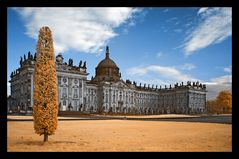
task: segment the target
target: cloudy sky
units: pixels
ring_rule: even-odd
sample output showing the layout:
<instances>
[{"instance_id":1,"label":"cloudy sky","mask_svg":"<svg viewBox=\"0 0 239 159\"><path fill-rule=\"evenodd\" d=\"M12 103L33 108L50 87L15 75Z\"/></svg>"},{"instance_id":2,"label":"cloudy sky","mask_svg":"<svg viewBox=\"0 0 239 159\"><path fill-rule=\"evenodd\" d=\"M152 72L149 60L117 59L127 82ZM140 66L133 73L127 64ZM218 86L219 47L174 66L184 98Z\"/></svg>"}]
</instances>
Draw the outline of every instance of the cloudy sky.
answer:
<instances>
[{"instance_id":1,"label":"cloudy sky","mask_svg":"<svg viewBox=\"0 0 239 159\"><path fill-rule=\"evenodd\" d=\"M105 46L108 45L110 49L110 56L116 63L120 69L123 80L129 79L143 84L165 85L174 84L175 82L198 81L206 84L208 91L207 98L210 99L215 97L220 90L231 90L232 77L231 73L232 61L232 13L231 8L125 8L121 7L119 8L111 8L8 8L8 47L8 82L10 79L10 75L12 71L19 67L20 56L22 56L29 51L35 54L38 31L41 26L49 26L53 33L55 54L62 53L66 63L70 57L73 59L73 64L78 66L80 59L87 62L88 79L95 75L95 68L100 61L105 57Z\"/></svg>"}]
</instances>

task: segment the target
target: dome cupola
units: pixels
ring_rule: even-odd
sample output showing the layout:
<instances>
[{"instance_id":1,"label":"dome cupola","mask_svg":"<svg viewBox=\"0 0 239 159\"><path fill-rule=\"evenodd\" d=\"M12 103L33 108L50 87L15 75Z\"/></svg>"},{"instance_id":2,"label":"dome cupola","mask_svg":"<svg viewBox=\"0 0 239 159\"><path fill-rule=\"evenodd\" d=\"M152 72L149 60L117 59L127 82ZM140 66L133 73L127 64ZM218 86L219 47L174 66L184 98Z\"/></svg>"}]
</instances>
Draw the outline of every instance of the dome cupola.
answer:
<instances>
[{"instance_id":1,"label":"dome cupola","mask_svg":"<svg viewBox=\"0 0 239 159\"><path fill-rule=\"evenodd\" d=\"M115 82L119 80L120 80L120 76L119 69L118 67L112 59L110 59L109 54L110 54L109 51L109 47L107 46L106 48L105 59L104 59L100 62L96 68L96 75L94 79L92 80L95 82L107 81L111 82Z\"/></svg>"}]
</instances>

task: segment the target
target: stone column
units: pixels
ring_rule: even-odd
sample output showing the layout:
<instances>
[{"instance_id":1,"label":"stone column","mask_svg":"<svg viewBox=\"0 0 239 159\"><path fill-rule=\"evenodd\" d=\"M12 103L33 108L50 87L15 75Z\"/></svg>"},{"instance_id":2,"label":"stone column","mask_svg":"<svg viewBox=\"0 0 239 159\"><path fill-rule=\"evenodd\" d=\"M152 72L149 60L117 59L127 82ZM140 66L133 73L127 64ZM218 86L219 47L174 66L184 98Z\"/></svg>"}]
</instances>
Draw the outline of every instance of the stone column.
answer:
<instances>
[{"instance_id":1,"label":"stone column","mask_svg":"<svg viewBox=\"0 0 239 159\"><path fill-rule=\"evenodd\" d=\"M205 111L207 114L206 102L206 94L207 93L203 94L204 98L204 107L203 105L204 109L204 113Z\"/></svg>"},{"instance_id":2,"label":"stone column","mask_svg":"<svg viewBox=\"0 0 239 159\"><path fill-rule=\"evenodd\" d=\"M83 88L84 90L83 82L83 78L81 81L81 93L82 97L81 102L82 105L84 101L83 97L84 99L83 95L84 96L83 92L84 94Z\"/></svg>"},{"instance_id":3,"label":"stone column","mask_svg":"<svg viewBox=\"0 0 239 159\"><path fill-rule=\"evenodd\" d=\"M30 105L32 108L34 103L33 102L33 90L34 86L33 77L33 72L31 75L31 101Z\"/></svg>"},{"instance_id":4,"label":"stone column","mask_svg":"<svg viewBox=\"0 0 239 159\"><path fill-rule=\"evenodd\" d=\"M113 92L111 88L109 88L109 104L108 111L112 105L112 98L113 100L112 96L112 92Z\"/></svg>"}]
</instances>

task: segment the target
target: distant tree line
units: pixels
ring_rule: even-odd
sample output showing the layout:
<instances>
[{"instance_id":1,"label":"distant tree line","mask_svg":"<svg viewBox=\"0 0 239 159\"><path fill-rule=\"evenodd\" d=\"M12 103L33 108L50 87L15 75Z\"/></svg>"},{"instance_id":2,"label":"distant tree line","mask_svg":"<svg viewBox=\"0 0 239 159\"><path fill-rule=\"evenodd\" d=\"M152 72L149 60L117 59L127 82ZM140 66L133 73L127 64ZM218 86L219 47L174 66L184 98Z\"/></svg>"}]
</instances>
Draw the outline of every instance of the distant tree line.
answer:
<instances>
[{"instance_id":1,"label":"distant tree line","mask_svg":"<svg viewBox=\"0 0 239 159\"><path fill-rule=\"evenodd\" d=\"M230 91L227 90L219 92L218 97L217 95L216 99L212 100L208 100L206 104L208 113L212 113L225 114L232 113L232 93Z\"/></svg>"}]
</instances>

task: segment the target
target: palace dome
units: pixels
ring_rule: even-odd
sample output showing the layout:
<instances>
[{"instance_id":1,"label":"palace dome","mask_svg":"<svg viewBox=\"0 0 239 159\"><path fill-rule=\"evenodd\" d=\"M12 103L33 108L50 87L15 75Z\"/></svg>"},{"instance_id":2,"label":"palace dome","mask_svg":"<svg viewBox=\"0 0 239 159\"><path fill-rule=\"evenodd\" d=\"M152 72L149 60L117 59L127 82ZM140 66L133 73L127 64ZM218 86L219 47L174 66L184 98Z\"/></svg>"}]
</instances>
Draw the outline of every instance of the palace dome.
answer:
<instances>
[{"instance_id":1,"label":"palace dome","mask_svg":"<svg viewBox=\"0 0 239 159\"><path fill-rule=\"evenodd\" d=\"M115 62L111 59L110 60L109 53L109 48L107 45L106 50L106 54L105 59L104 59L97 65L96 70L96 75L94 79L93 80L94 82L98 82L105 81L115 82L119 80L120 80L120 76L121 76L119 72L119 69Z\"/></svg>"},{"instance_id":2,"label":"palace dome","mask_svg":"<svg viewBox=\"0 0 239 159\"><path fill-rule=\"evenodd\" d=\"M107 57L99 63L97 67L98 68L118 68L114 61L108 57L107 59Z\"/></svg>"}]
</instances>

